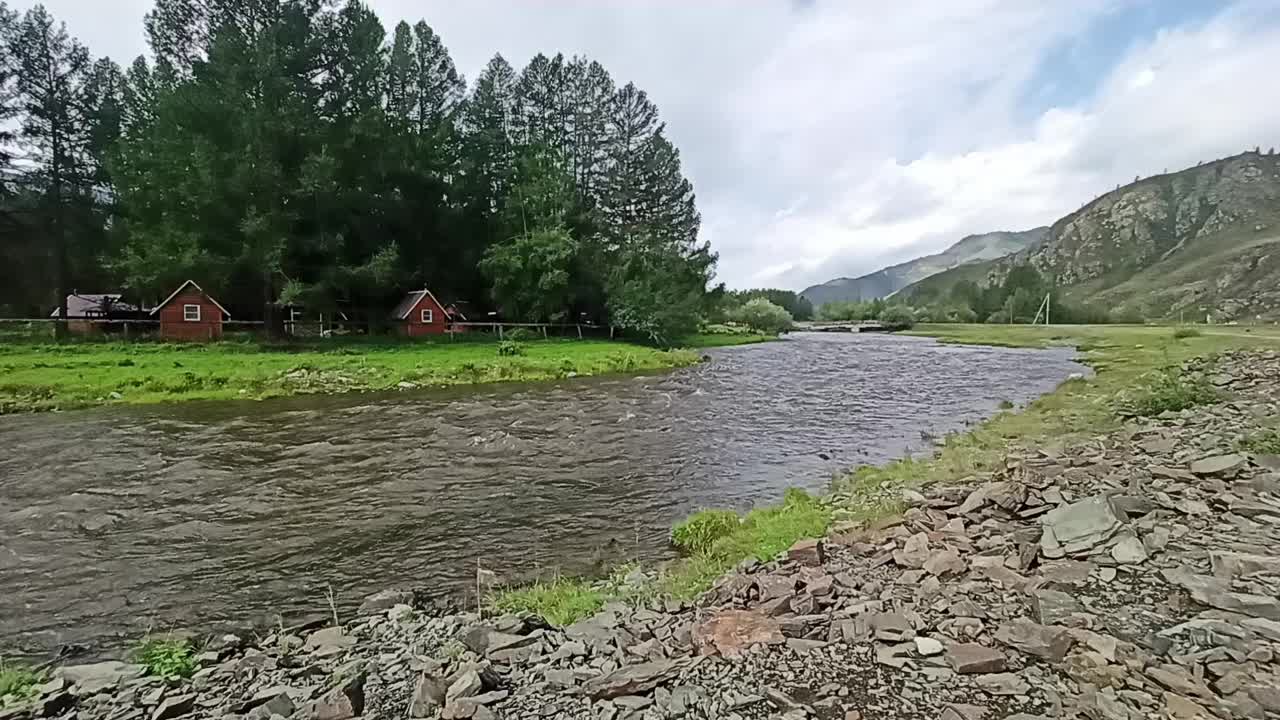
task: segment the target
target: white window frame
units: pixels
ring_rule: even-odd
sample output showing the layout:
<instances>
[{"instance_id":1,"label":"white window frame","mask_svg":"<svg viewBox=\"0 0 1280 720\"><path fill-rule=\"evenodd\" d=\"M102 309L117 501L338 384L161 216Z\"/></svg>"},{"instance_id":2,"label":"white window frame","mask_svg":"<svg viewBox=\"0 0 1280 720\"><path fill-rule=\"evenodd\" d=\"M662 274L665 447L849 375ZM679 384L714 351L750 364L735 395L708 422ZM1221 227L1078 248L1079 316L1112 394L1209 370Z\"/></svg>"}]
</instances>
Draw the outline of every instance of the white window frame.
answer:
<instances>
[{"instance_id":1,"label":"white window frame","mask_svg":"<svg viewBox=\"0 0 1280 720\"><path fill-rule=\"evenodd\" d=\"M421 310L420 319L422 324L429 324L433 323L434 314L432 309L428 308Z\"/></svg>"},{"instance_id":2,"label":"white window frame","mask_svg":"<svg viewBox=\"0 0 1280 720\"><path fill-rule=\"evenodd\" d=\"M184 322L201 322L201 306L198 304L183 304L183 316ZM194 309L194 316L190 313Z\"/></svg>"}]
</instances>

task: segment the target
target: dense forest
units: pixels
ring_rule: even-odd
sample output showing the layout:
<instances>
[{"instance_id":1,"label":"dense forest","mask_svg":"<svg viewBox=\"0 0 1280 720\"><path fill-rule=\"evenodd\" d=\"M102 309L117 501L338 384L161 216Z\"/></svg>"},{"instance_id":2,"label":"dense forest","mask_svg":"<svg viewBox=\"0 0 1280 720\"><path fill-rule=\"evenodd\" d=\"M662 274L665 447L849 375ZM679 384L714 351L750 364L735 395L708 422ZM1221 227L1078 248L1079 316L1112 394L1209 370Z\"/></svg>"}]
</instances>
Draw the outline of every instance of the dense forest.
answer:
<instances>
[{"instance_id":1,"label":"dense forest","mask_svg":"<svg viewBox=\"0 0 1280 720\"><path fill-rule=\"evenodd\" d=\"M698 238L700 220L693 191L653 102L634 84L618 85L603 66L587 58L538 55L519 71L497 54L470 85L457 71L444 42L426 22L398 24L390 33L364 2L353 0L159 0L144 21L150 53L126 66L93 55L41 6L19 15L0 2L0 169L0 311L12 314L46 313L71 290L125 290L135 298L154 301L188 278L195 279L236 312L272 321L285 303L381 318L405 289L427 286L444 300L462 300L524 322L586 319L608 322L659 342L687 331L723 300L721 291L707 292L717 257Z\"/></svg>"}]
</instances>

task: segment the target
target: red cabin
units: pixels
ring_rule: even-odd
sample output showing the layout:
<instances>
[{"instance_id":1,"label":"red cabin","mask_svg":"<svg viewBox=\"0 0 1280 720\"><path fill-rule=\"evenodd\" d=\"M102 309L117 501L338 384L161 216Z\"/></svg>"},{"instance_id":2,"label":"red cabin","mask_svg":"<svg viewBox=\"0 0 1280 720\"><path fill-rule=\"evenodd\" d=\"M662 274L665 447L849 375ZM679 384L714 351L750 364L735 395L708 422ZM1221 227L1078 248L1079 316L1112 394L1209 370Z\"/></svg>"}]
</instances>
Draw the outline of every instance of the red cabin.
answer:
<instances>
[{"instance_id":1,"label":"red cabin","mask_svg":"<svg viewBox=\"0 0 1280 720\"><path fill-rule=\"evenodd\" d=\"M204 341L221 339L224 316L230 319L230 314L195 282L188 280L166 299L150 312L153 316L158 314L160 323L160 335L162 339Z\"/></svg>"},{"instance_id":2,"label":"red cabin","mask_svg":"<svg viewBox=\"0 0 1280 720\"><path fill-rule=\"evenodd\" d=\"M393 319L399 321L399 333L411 337L444 333L448 331L451 317L444 307L428 289L409 292L393 311Z\"/></svg>"}]
</instances>

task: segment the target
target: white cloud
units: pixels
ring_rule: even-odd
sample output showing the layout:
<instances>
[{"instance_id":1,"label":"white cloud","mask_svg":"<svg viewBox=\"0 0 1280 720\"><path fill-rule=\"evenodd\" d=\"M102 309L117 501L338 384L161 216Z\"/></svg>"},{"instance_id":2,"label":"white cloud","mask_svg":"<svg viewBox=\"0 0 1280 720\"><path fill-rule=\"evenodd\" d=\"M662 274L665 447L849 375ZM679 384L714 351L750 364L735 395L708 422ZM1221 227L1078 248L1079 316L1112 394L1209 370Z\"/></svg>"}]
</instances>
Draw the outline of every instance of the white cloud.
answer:
<instances>
[{"instance_id":1,"label":"white cloud","mask_svg":"<svg viewBox=\"0 0 1280 720\"><path fill-rule=\"evenodd\" d=\"M776 284L798 288L841 274L856 274L942 248L967 233L1045 225L1117 183L1280 140L1280 87L1273 78L1280 61L1280 14L1270 0L1240 0L1207 22L1137 39L1085 96L1059 108L1036 108L1047 97L1061 97L1064 79L1043 64L1121 6L1138 3L1160 10L1160 0L1084 0L1058 4L1017 0L898 0L890 4L870 0L645 2L577 0L368 0L387 25L424 18L443 36L461 70L472 79L495 51L519 66L538 51L587 54L605 64L619 83L634 80L657 101L697 189L704 216L704 234L721 254L720 277L733 286ZM125 61L143 50L141 18L150 0L43 0L95 51ZM35 0L10 0L21 10Z\"/></svg>"}]
</instances>

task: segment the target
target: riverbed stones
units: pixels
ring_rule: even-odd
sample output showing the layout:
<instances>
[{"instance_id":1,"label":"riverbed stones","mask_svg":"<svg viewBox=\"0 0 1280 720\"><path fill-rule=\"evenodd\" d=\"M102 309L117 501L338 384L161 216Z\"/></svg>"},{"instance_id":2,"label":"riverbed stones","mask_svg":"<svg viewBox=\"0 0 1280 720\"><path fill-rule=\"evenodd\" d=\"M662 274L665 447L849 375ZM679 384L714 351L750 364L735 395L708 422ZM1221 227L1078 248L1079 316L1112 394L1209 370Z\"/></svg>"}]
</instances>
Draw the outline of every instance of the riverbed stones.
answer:
<instances>
[{"instance_id":1,"label":"riverbed stones","mask_svg":"<svg viewBox=\"0 0 1280 720\"><path fill-rule=\"evenodd\" d=\"M1047 558L1057 558L1087 552L1108 539L1120 528L1120 522L1106 496L1095 496L1051 510L1041 518L1043 532L1040 543L1040 550Z\"/></svg>"},{"instance_id":2,"label":"riverbed stones","mask_svg":"<svg viewBox=\"0 0 1280 720\"><path fill-rule=\"evenodd\" d=\"M589 680L584 687L585 694L594 699L609 699L625 695L633 695L650 691L659 684L674 678L686 667L688 663L676 660L663 660L624 666L602 677Z\"/></svg>"},{"instance_id":3,"label":"riverbed stones","mask_svg":"<svg viewBox=\"0 0 1280 720\"><path fill-rule=\"evenodd\" d=\"M808 567L818 567L822 565L825 554L824 543L819 539L808 539L797 541L787 552L787 559L800 565Z\"/></svg>"},{"instance_id":4,"label":"riverbed stones","mask_svg":"<svg viewBox=\"0 0 1280 720\"><path fill-rule=\"evenodd\" d=\"M1196 475L1222 475L1234 472L1248 463L1248 457L1241 454L1229 454L1205 458L1192 462L1189 467L1190 471Z\"/></svg>"},{"instance_id":5,"label":"riverbed stones","mask_svg":"<svg viewBox=\"0 0 1280 720\"><path fill-rule=\"evenodd\" d=\"M118 661L106 661L89 664L64 666L55 671L55 677L63 678L72 683L77 693L83 695L93 695L119 686L123 681L139 677L143 674L143 668L137 665Z\"/></svg>"},{"instance_id":6,"label":"riverbed stones","mask_svg":"<svg viewBox=\"0 0 1280 720\"><path fill-rule=\"evenodd\" d=\"M786 639L777 620L758 612L734 610L725 610L717 613L694 627L692 635L693 645L704 655L721 655L727 657L738 657L752 647L760 644L771 645L784 643Z\"/></svg>"}]
</instances>

